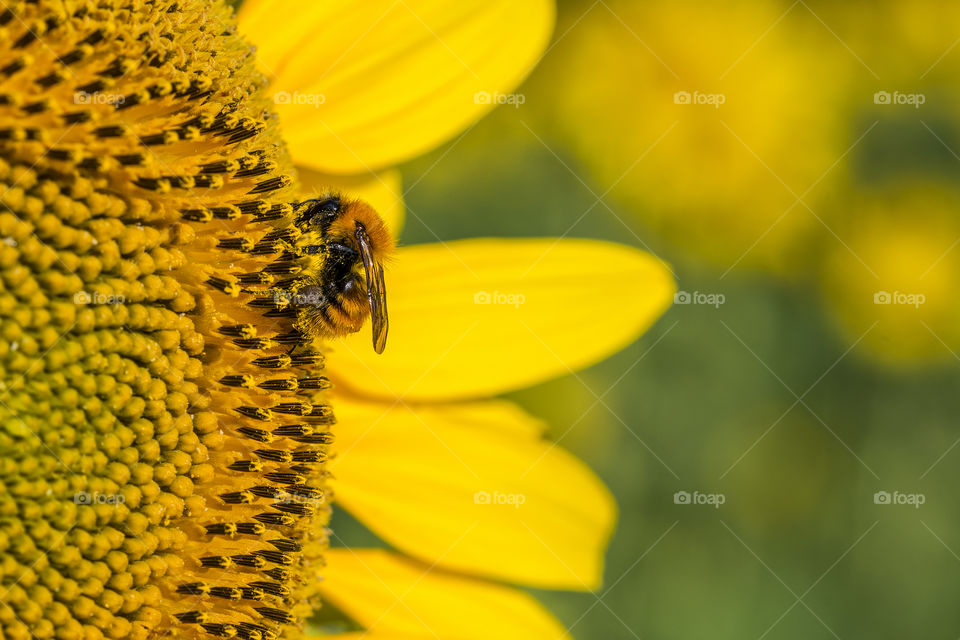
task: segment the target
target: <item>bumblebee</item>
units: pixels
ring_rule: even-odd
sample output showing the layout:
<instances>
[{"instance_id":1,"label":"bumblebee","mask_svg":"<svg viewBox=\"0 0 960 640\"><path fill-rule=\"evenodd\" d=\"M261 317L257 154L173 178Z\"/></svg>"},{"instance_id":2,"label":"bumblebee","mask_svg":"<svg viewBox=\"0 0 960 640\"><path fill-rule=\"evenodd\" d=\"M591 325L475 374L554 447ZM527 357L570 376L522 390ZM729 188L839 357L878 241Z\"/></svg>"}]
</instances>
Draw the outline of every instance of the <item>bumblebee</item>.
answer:
<instances>
[{"instance_id":1,"label":"bumblebee","mask_svg":"<svg viewBox=\"0 0 960 640\"><path fill-rule=\"evenodd\" d=\"M309 270L294 292L293 301L298 309L297 329L305 334L340 337L360 330L368 317L372 318L372 340L374 349L378 354L384 351L388 330L388 321L383 263L393 250L393 240L384 222L370 205L360 200L350 200L334 195L305 201L295 204L295 224L308 240L315 237L319 242L305 246L304 253L321 255L316 268Z\"/></svg>"}]
</instances>

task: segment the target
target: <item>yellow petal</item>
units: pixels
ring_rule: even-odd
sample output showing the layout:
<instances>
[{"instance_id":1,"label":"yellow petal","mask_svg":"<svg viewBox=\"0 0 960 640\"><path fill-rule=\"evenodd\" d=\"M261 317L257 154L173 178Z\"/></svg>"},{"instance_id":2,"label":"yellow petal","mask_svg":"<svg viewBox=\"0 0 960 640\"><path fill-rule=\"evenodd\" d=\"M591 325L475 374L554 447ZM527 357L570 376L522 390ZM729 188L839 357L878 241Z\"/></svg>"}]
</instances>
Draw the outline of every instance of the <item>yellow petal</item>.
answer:
<instances>
[{"instance_id":1,"label":"yellow petal","mask_svg":"<svg viewBox=\"0 0 960 640\"><path fill-rule=\"evenodd\" d=\"M335 457L331 465L337 502L392 545L406 553L453 570L541 587L581 590L598 588L602 578L603 555L616 517L616 504L600 480L580 461L561 448L538 438L539 423L508 402L415 406L364 403L342 398L336 403L338 420Z\"/></svg>"},{"instance_id":2,"label":"yellow petal","mask_svg":"<svg viewBox=\"0 0 960 640\"><path fill-rule=\"evenodd\" d=\"M296 163L332 173L356 173L379 169L418 155L437 146L476 121L499 100L504 101L530 71L545 48L553 28L554 8L552 0L458 0L350 0L298 3L292 12L289 2L276 0L245 0L239 15L240 27L245 36L257 45L257 55L271 83L287 140Z\"/></svg>"},{"instance_id":3,"label":"yellow petal","mask_svg":"<svg viewBox=\"0 0 960 640\"><path fill-rule=\"evenodd\" d=\"M310 633L308 628L306 637L310 639L335 640L359 640L363 639L372 640L416 640L416 636L412 636L405 634L398 635L396 634L389 634L358 632L332 635L322 634L314 634Z\"/></svg>"},{"instance_id":4,"label":"yellow petal","mask_svg":"<svg viewBox=\"0 0 960 640\"><path fill-rule=\"evenodd\" d=\"M371 204L383 219L394 238L398 237L402 229L405 215L402 187L402 178L399 171L391 169L375 174L371 173L353 176L340 176L328 174L299 166L297 170L303 193L308 194L320 194L329 191L339 191L350 197L362 199Z\"/></svg>"},{"instance_id":5,"label":"yellow petal","mask_svg":"<svg viewBox=\"0 0 960 640\"><path fill-rule=\"evenodd\" d=\"M626 246L597 241L538 239L482 239L401 248L387 269L386 280L390 326L386 350L378 357L370 347L369 328L332 345L328 369L337 384L362 395L414 399L450 399L488 396L523 387L594 364L633 341L659 317L672 301L674 282L665 264L648 254Z\"/></svg>"},{"instance_id":6,"label":"yellow petal","mask_svg":"<svg viewBox=\"0 0 960 640\"><path fill-rule=\"evenodd\" d=\"M492 638L526 640L562 640L569 637L561 625L532 597L518 590L451 574L384 550L330 549L326 555L328 563L320 590L323 597L363 626L373 631L372 638L378 638L380 633L395 634L387 637L440 638L447 640L488 640Z\"/></svg>"},{"instance_id":7,"label":"yellow petal","mask_svg":"<svg viewBox=\"0 0 960 640\"><path fill-rule=\"evenodd\" d=\"M414 635L402 633L401 634L376 632L354 632L332 635L311 633L308 627L306 637L310 639L323 640L436 640L436 636L424 633Z\"/></svg>"}]
</instances>

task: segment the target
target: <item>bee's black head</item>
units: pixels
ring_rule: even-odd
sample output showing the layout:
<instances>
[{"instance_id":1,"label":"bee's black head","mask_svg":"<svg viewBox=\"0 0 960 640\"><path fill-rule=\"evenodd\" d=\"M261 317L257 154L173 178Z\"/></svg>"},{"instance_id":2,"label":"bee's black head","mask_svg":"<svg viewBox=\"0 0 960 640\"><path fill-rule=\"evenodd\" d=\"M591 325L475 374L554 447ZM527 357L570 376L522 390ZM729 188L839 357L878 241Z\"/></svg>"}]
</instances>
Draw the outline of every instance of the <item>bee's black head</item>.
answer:
<instances>
[{"instance_id":1,"label":"bee's black head","mask_svg":"<svg viewBox=\"0 0 960 640\"><path fill-rule=\"evenodd\" d=\"M309 229L318 231L322 234L326 233L327 229L343 212L341 199L337 195L323 198L307 200L297 204L296 209L301 210L295 221L296 226L304 231Z\"/></svg>"}]
</instances>

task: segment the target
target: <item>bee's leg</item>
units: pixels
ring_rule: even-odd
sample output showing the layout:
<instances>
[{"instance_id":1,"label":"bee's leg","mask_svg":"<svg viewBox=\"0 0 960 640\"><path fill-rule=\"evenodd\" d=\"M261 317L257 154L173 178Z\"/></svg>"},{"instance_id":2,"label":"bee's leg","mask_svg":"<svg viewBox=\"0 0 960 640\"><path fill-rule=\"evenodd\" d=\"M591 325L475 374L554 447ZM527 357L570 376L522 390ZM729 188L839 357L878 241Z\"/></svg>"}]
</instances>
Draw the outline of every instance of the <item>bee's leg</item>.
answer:
<instances>
[{"instance_id":1,"label":"bee's leg","mask_svg":"<svg viewBox=\"0 0 960 640\"><path fill-rule=\"evenodd\" d=\"M318 244L303 246L300 252L305 255L315 255L319 253L326 253L334 262L346 264L354 262L360 258L359 252L341 243L328 243L326 244Z\"/></svg>"},{"instance_id":2,"label":"bee's leg","mask_svg":"<svg viewBox=\"0 0 960 640\"><path fill-rule=\"evenodd\" d=\"M322 246L321 250L327 254L330 260L330 264L345 265L351 265L357 262L360 258L360 253L348 246L341 243L329 243Z\"/></svg>"},{"instance_id":3,"label":"bee's leg","mask_svg":"<svg viewBox=\"0 0 960 640\"><path fill-rule=\"evenodd\" d=\"M313 216L314 216L313 207L308 205L305 210L297 215L294 219L294 225L303 230ZM293 207L295 212L305 205L312 203L320 202L320 199L310 199L295 203L294 202Z\"/></svg>"}]
</instances>

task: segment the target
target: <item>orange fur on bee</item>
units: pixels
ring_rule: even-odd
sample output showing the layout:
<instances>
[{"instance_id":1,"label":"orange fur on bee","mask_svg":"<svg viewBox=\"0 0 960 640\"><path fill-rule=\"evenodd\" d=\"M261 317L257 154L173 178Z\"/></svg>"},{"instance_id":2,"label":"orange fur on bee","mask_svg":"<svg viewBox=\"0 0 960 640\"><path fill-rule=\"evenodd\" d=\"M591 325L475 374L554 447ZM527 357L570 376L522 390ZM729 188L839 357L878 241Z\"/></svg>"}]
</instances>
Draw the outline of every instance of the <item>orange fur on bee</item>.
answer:
<instances>
[{"instance_id":1,"label":"orange fur on bee","mask_svg":"<svg viewBox=\"0 0 960 640\"><path fill-rule=\"evenodd\" d=\"M338 219L331 224L327 236L343 242L349 246L356 248L353 239L356 228L356 222L360 222L364 226L373 246L375 257L379 262L386 262L392 253L394 248L393 239L386 225L372 206L361 200L351 200L344 205L344 210Z\"/></svg>"}]
</instances>

